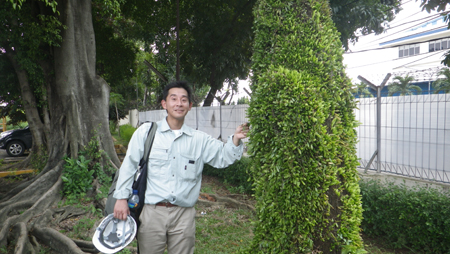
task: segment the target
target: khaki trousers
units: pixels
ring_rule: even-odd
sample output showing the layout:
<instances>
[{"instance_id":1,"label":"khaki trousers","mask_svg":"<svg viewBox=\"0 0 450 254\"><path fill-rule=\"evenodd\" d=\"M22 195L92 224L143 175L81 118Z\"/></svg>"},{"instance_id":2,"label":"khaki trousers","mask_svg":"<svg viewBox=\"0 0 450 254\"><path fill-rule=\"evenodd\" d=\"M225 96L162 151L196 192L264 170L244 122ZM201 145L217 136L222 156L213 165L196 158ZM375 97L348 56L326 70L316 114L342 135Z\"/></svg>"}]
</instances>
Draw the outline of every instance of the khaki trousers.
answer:
<instances>
[{"instance_id":1,"label":"khaki trousers","mask_svg":"<svg viewBox=\"0 0 450 254\"><path fill-rule=\"evenodd\" d=\"M194 252L195 238L195 208L191 207L188 208L175 206L176 207L170 207L151 205L145 204L139 219L141 223L138 232L138 241L140 254L163 254L167 244L168 254L191 254Z\"/></svg>"}]
</instances>

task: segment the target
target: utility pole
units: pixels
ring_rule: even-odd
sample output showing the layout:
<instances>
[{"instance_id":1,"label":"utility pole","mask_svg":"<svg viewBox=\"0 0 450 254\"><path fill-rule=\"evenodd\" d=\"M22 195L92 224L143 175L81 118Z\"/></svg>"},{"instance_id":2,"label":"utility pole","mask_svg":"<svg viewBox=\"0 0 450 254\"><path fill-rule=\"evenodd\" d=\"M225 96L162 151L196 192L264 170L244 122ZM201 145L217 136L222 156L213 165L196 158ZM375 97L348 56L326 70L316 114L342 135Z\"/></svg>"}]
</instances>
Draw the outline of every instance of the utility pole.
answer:
<instances>
[{"instance_id":1,"label":"utility pole","mask_svg":"<svg viewBox=\"0 0 450 254\"><path fill-rule=\"evenodd\" d=\"M176 72L176 80L179 81L180 79L180 71L179 46L179 18L180 20L179 11L179 0L177 0L177 17L176 32L176 36L177 54L176 52L177 57Z\"/></svg>"}]
</instances>

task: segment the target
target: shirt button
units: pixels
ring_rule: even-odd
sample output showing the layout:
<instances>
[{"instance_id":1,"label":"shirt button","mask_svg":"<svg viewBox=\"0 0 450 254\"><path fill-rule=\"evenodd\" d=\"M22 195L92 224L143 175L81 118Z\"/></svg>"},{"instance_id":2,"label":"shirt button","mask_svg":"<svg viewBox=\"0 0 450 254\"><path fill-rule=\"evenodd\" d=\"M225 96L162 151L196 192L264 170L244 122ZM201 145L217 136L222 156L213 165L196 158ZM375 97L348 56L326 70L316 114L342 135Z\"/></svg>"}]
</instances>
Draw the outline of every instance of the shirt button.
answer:
<instances>
[{"instance_id":1,"label":"shirt button","mask_svg":"<svg viewBox=\"0 0 450 254\"><path fill-rule=\"evenodd\" d=\"M172 158L175 159L175 157Z\"/></svg>"},{"instance_id":2,"label":"shirt button","mask_svg":"<svg viewBox=\"0 0 450 254\"><path fill-rule=\"evenodd\" d=\"M172 175L173 177L175 176L173 175Z\"/></svg>"}]
</instances>

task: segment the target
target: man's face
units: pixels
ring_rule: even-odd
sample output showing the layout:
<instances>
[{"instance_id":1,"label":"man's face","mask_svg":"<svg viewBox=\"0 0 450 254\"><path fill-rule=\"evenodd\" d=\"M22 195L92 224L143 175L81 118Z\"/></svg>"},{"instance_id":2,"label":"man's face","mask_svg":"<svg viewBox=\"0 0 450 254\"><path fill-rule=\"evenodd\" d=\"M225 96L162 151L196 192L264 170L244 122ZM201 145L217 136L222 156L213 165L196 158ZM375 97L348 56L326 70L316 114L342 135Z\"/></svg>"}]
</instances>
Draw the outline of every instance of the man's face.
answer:
<instances>
[{"instance_id":1,"label":"man's face","mask_svg":"<svg viewBox=\"0 0 450 254\"><path fill-rule=\"evenodd\" d=\"M189 111L190 111L192 107L192 103L190 103L188 98L188 94L186 90L182 88L171 88L168 92L168 97L161 101L161 103L163 108L166 109L169 118L171 118L179 120L184 120L184 118Z\"/></svg>"}]
</instances>

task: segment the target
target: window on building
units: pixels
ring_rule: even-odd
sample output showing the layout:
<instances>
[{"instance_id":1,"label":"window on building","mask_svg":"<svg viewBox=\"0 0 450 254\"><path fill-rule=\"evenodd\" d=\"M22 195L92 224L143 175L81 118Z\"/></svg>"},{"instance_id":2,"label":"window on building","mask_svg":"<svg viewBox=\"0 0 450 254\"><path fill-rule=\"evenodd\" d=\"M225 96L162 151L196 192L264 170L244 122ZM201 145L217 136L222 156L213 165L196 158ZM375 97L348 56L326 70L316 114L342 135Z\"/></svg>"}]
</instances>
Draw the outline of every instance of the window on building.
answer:
<instances>
[{"instance_id":1,"label":"window on building","mask_svg":"<svg viewBox=\"0 0 450 254\"><path fill-rule=\"evenodd\" d=\"M434 43L430 43L429 46L429 52L434 52L435 50L435 44Z\"/></svg>"},{"instance_id":2,"label":"window on building","mask_svg":"<svg viewBox=\"0 0 450 254\"><path fill-rule=\"evenodd\" d=\"M429 52L432 52L441 50L450 48L450 38L445 38L443 39L431 41L429 43Z\"/></svg>"},{"instance_id":3,"label":"window on building","mask_svg":"<svg viewBox=\"0 0 450 254\"><path fill-rule=\"evenodd\" d=\"M416 55L420 54L420 45L418 44L412 44L414 45L410 45L400 46L399 49L399 58Z\"/></svg>"}]
</instances>

